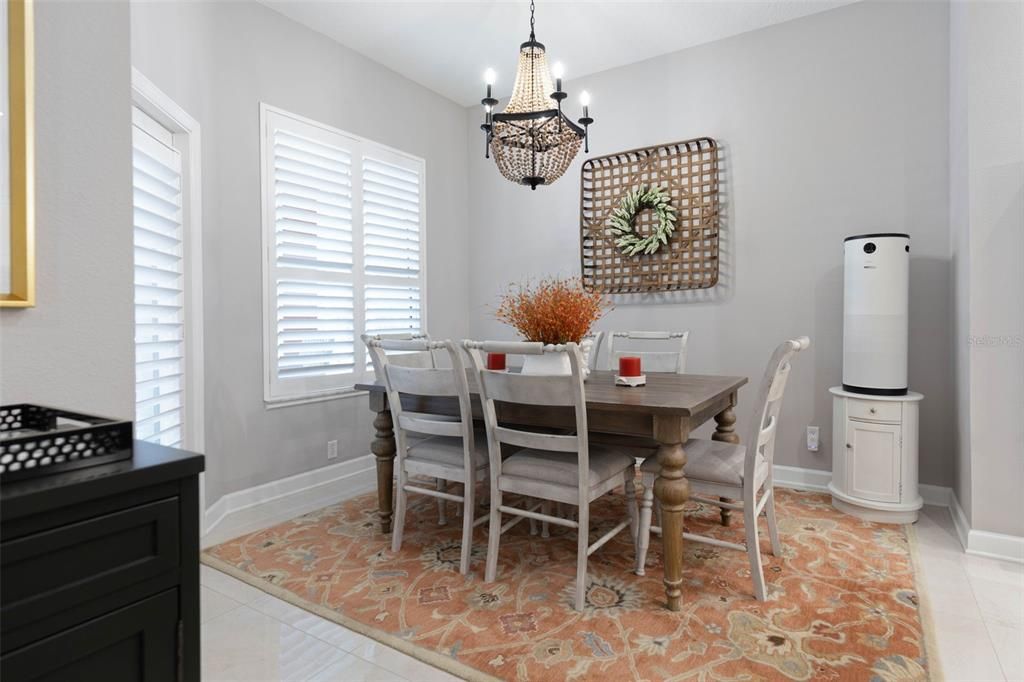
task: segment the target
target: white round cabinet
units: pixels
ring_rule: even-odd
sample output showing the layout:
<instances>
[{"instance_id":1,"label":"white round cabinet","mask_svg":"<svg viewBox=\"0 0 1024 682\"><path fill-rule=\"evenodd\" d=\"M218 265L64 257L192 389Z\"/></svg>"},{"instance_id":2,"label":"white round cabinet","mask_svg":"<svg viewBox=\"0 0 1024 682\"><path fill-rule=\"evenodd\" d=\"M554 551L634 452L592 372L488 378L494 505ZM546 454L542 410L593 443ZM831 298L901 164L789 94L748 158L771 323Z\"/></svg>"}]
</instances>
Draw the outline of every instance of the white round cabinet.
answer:
<instances>
[{"instance_id":1,"label":"white round cabinet","mask_svg":"<svg viewBox=\"0 0 1024 682\"><path fill-rule=\"evenodd\" d=\"M834 387L829 390L833 397L833 478L829 486L834 506L839 510L870 521L889 523L914 523L923 502L918 489L918 422L921 394L909 390L905 395L887 396L855 393Z\"/></svg>"}]
</instances>

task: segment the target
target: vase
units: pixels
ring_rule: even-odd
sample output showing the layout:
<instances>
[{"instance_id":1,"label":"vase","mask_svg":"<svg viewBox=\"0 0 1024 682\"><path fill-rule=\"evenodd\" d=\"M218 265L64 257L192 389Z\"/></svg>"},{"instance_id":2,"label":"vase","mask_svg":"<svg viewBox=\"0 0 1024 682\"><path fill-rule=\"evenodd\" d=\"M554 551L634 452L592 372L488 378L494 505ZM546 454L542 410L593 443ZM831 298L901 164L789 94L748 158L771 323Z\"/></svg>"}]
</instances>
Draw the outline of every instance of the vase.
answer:
<instances>
[{"instance_id":1,"label":"vase","mask_svg":"<svg viewBox=\"0 0 1024 682\"><path fill-rule=\"evenodd\" d=\"M572 374L570 361L568 353L551 352L538 355L525 355L521 373L531 375L544 375L548 376L567 375ZM585 379L589 374L589 359L593 344L593 339L585 339L579 344L581 353L582 372Z\"/></svg>"}]
</instances>

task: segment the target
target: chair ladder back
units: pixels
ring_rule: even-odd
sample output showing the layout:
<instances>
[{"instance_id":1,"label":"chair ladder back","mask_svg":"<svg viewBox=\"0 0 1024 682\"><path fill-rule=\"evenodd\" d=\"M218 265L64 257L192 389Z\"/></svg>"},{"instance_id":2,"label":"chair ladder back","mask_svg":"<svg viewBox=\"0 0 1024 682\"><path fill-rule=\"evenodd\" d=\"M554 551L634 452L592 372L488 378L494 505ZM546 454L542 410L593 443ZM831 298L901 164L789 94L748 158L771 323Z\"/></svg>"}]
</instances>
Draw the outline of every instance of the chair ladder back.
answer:
<instances>
[{"instance_id":1,"label":"chair ladder back","mask_svg":"<svg viewBox=\"0 0 1024 682\"><path fill-rule=\"evenodd\" d=\"M367 339L368 348L384 380L394 424L399 465L402 466L409 449L408 432L436 436L453 436L462 438L464 469L475 477L476 465L472 410L466 373L461 354L452 341L431 341L423 337L398 339L372 338ZM402 395L457 398L460 416L455 420L445 414L434 415L421 411L406 413L402 404ZM431 358L430 367L414 367L393 364L394 356L387 355L387 351L428 353ZM434 350L443 350L448 353L452 367L444 369L436 368L432 358Z\"/></svg>"},{"instance_id":2,"label":"chair ladder back","mask_svg":"<svg viewBox=\"0 0 1024 682\"><path fill-rule=\"evenodd\" d=\"M381 369L377 364L377 358L370 350L370 341L410 341L418 344L422 342L430 342L430 336L424 333L369 334L364 333L360 337L366 350L370 356L375 375L383 380ZM410 348L404 353L400 355L394 355L389 358L391 364L396 365L426 367L436 367L436 360L432 349L426 348ZM397 347L392 350L402 350Z\"/></svg>"},{"instance_id":3,"label":"chair ladder back","mask_svg":"<svg viewBox=\"0 0 1024 682\"><path fill-rule=\"evenodd\" d=\"M451 369L421 368L396 365L389 361L386 366L387 378L399 393L435 397L450 397L458 395L458 390L455 384L455 378Z\"/></svg>"},{"instance_id":4,"label":"chair ladder back","mask_svg":"<svg viewBox=\"0 0 1024 682\"><path fill-rule=\"evenodd\" d=\"M501 475L501 443L517 446L559 452L579 452L580 484L589 480L589 459L583 363L579 347L574 343L557 346L526 342L479 342L466 340L463 344L471 358L480 389L480 395L488 436L492 483ZM570 435L540 433L497 424L495 401L516 404L549 407L574 407L576 419L576 434ZM542 353L568 353L571 375L525 375L486 369L484 357L485 352L503 352L509 354L535 355Z\"/></svg>"},{"instance_id":5,"label":"chair ladder back","mask_svg":"<svg viewBox=\"0 0 1024 682\"><path fill-rule=\"evenodd\" d=\"M571 376L545 376L541 377L521 374L488 371L481 375L482 388L492 400L504 402L530 405L553 406L574 406L574 388Z\"/></svg>"},{"instance_id":6,"label":"chair ladder back","mask_svg":"<svg viewBox=\"0 0 1024 682\"><path fill-rule=\"evenodd\" d=\"M590 370L595 370L599 368L599 357L604 340L607 335L605 331L596 331L587 337L592 343L589 357L587 365Z\"/></svg>"},{"instance_id":7,"label":"chair ladder back","mask_svg":"<svg viewBox=\"0 0 1024 682\"><path fill-rule=\"evenodd\" d=\"M688 338L689 331L620 331L606 333L608 341L607 366L609 370L616 370L618 366L618 359L623 356L640 356L646 372L659 373L685 374ZM621 339L644 342L664 342L675 341L679 344L675 349L655 350L637 350L631 349L619 350L615 348L616 339Z\"/></svg>"},{"instance_id":8,"label":"chair ladder back","mask_svg":"<svg viewBox=\"0 0 1024 682\"><path fill-rule=\"evenodd\" d=\"M774 351L768 363L759 390L750 434L746 441L747 447L744 465L744 480L758 481L757 475L759 466L763 466L770 473L773 462L775 441L780 410L791 367L790 360L794 355L809 346L808 336L782 342Z\"/></svg>"}]
</instances>

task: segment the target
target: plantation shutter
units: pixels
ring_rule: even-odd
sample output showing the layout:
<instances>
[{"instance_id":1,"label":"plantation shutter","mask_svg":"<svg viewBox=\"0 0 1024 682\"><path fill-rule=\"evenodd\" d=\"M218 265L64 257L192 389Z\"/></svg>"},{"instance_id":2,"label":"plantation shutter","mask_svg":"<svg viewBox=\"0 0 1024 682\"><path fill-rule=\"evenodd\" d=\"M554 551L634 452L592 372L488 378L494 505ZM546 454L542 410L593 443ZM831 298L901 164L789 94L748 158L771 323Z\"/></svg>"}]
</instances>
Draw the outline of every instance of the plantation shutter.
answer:
<instances>
[{"instance_id":1,"label":"plantation shutter","mask_svg":"<svg viewBox=\"0 0 1024 682\"><path fill-rule=\"evenodd\" d=\"M268 307L273 328L268 328L268 344L274 355L268 358L268 400L301 398L346 389L362 380L370 368L368 355L359 340L361 333L382 334L418 332L423 328L421 243L422 235L422 162L318 124L274 110L264 110L264 206L268 244L268 294L274 300Z\"/></svg>"},{"instance_id":2,"label":"plantation shutter","mask_svg":"<svg viewBox=\"0 0 1024 682\"><path fill-rule=\"evenodd\" d=\"M418 162L379 151L363 156L363 175L364 270L367 281L365 288L365 331L371 334L419 333L422 329L421 290L421 168Z\"/></svg>"},{"instance_id":3,"label":"plantation shutter","mask_svg":"<svg viewBox=\"0 0 1024 682\"><path fill-rule=\"evenodd\" d=\"M182 167L180 154L172 145L172 134L138 109L133 108L133 209L136 412L135 433L137 438L169 446L180 446L183 440L184 414L185 312L182 207Z\"/></svg>"}]
</instances>

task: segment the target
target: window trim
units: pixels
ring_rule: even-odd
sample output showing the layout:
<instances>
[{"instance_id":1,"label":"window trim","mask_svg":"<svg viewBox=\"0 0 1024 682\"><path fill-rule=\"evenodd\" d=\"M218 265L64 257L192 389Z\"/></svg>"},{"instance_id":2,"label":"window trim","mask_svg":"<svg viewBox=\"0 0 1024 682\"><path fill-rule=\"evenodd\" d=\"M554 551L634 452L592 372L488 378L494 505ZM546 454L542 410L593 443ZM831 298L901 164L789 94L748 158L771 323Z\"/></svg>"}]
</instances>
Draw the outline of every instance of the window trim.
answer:
<instances>
[{"instance_id":1,"label":"window trim","mask_svg":"<svg viewBox=\"0 0 1024 682\"><path fill-rule=\"evenodd\" d=\"M132 67L132 104L172 133L174 145L182 154L182 168L185 175L182 218L185 255L184 283L185 289L185 379L183 433L182 446L188 450L205 453L203 289L202 226L201 132L199 123L134 67ZM203 504L203 494L199 503Z\"/></svg>"},{"instance_id":2,"label":"window trim","mask_svg":"<svg viewBox=\"0 0 1024 682\"><path fill-rule=\"evenodd\" d=\"M362 156L368 149L420 164L420 222L419 283L421 328L425 334L428 327L427 256L427 220L426 185L427 163L423 158L321 122L260 101L259 112L260 178L260 194L262 257L263 377L265 409L274 409L344 398L364 393L355 388L355 384L374 380L372 370L361 370L367 359L359 336L365 329L365 287L368 279L363 271L363 248L364 234L362 220ZM353 223L353 289L360 303L354 312L356 327L355 347L356 351L354 378L350 385L276 396L273 391L273 376L276 369L276 291L274 287L274 249L276 241L272 186L272 148L268 128L270 114L282 117L352 141L359 153L353 155L353 167L360 169L353 177L353 209L361 218Z\"/></svg>"}]
</instances>

